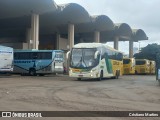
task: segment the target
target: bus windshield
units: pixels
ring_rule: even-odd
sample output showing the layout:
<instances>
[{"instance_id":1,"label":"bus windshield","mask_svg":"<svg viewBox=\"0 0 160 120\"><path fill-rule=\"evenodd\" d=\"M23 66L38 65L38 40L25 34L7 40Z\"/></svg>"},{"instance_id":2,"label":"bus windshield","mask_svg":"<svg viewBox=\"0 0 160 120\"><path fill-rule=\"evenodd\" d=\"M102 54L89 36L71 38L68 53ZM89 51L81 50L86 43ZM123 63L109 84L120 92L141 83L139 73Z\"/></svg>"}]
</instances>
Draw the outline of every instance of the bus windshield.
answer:
<instances>
[{"instance_id":1,"label":"bus windshield","mask_svg":"<svg viewBox=\"0 0 160 120\"><path fill-rule=\"evenodd\" d=\"M131 60L129 59L123 59L123 64L129 64Z\"/></svg>"},{"instance_id":2,"label":"bus windshield","mask_svg":"<svg viewBox=\"0 0 160 120\"><path fill-rule=\"evenodd\" d=\"M136 61L136 65L144 65L146 62L147 61Z\"/></svg>"},{"instance_id":3,"label":"bus windshield","mask_svg":"<svg viewBox=\"0 0 160 120\"><path fill-rule=\"evenodd\" d=\"M74 48L73 50L72 48L71 63L71 67L84 69L86 68L90 68L94 67L98 64L99 56L96 60L94 57L96 50L96 48Z\"/></svg>"}]
</instances>

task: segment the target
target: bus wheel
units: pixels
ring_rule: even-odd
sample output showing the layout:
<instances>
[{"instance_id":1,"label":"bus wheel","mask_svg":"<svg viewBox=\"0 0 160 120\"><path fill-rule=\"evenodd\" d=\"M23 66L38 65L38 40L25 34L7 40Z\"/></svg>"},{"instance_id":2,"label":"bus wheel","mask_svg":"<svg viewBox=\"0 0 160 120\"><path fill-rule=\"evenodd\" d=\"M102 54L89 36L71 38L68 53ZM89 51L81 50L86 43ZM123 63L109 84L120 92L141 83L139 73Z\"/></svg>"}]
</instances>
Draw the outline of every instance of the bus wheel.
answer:
<instances>
[{"instance_id":1,"label":"bus wheel","mask_svg":"<svg viewBox=\"0 0 160 120\"><path fill-rule=\"evenodd\" d=\"M80 79L82 78L77 78L78 81L82 80Z\"/></svg>"},{"instance_id":2,"label":"bus wheel","mask_svg":"<svg viewBox=\"0 0 160 120\"><path fill-rule=\"evenodd\" d=\"M118 79L120 74L120 70L119 72L117 69L115 79Z\"/></svg>"},{"instance_id":3,"label":"bus wheel","mask_svg":"<svg viewBox=\"0 0 160 120\"><path fill-rule=\"evenodd\" d=\"M136 70L135 72L136 76L138 74Z\"/></svg>"},{"instance_id":4,"label":"bus wheel","mask_svg":"<svg viewBox=\"0 0 160 120\"><path fill-rule=\"evenodd\" d=\"M32 67L29 71L29 74L32 76L36 76L36 70L33 68Z\"/></svg>"},{"instance_id":5,"label":"bus wheel","mask_svg":"<svg viewBox=\"0 0 160 120\"><path fill-rule=\"evenodd\" d=\"M102 80L103 76L103 71L101 71L100 76L98 79L100 82Z\"/></svg>"},{"instance_id":6,"label":"bus wheel","mask_svg":"<svg viewBox=\"0 0 160 120\"><path fill-rule=\"evenodd\" d=\"M39 76L44 76L44 74L39 74Z\"/></svg>"},{"instance_id":7,"label":"bus wheel","mask_svg":"<svg viewBox=\"0 0 160 120\"><path fill-rule=\"evenodd\" d=\"M24 73L19 74L22 76L24 76Z\"/></svg>"}]
</instances>

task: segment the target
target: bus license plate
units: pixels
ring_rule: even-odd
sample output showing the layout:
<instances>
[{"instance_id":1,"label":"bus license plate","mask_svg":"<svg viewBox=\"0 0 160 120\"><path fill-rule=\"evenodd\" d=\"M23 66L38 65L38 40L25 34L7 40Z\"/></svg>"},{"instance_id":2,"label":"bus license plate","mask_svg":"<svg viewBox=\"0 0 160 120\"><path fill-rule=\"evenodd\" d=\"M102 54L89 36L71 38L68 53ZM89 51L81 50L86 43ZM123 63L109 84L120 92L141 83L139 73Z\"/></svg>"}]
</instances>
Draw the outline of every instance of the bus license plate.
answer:
<instances>
[{"instance_id":1,"label":"bus license plate","mask_svg":"<svg viewBox=\"0 0 160 120\"><path fill-rule=\"evenodd\" d=\"M79 77L83 77L83 75L79 75Z\"/></svg>"}]
</instances>

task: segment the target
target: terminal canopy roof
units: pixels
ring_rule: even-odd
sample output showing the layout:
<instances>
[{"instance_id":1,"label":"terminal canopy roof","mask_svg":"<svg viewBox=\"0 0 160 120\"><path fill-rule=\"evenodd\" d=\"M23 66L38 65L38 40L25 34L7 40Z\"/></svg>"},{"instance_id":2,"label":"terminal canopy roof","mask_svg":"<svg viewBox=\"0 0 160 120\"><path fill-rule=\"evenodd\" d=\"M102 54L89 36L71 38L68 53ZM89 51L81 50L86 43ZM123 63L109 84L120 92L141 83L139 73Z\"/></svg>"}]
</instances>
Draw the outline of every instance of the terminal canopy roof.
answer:
<instances>
[{"instance_id":1,"label":"terminal canopy roof","mask_svg":"<svg viewBox=\"0 0 160 120\"><path fill-rule=\"evenodd\" d=\"M132 30L130 26L126 23L115 23L114 26L114 30L110 31L105 31L101 33L101 42L113 41L115 38L115 37L119 37L120 42L121 41L125 41L130 40L130 38L132 35Z\"/></svg>"},{"instance_id":2,"label":"terminal canopy roof","mask_svg":"<svg viewBox=\"0 0 160 120\"><path fill-rule=\"evenodd\" d=\"M67 35L68 31L68 27L67 27L69 23L74 24L79 24L89 22L91 21L89 14L83 7L75 3L72 3L68 4L58 5L58 7L56 11L52 11L47 13L40 16L41 24L40 22L40 27L43 28L43 31L41 31L42 34L58 32L62 33L66 33Z\"/></svg>"},{"instance_id":3,"label":"terminal canopy roof","mask_svg":"<svg viewBox=\"0 0 160 120\"><path fill-rule=\"evenodd\" d=\"M80 5L75 3L66 4L60 5L56 5L54 1L52 0L0 0L0 37L3 36L7 36L10 34L14 35L25 34L27 29L31 27L31 13L35 13L40 15L40 35L51 34L58 32L62 34L68 34L68 24L70 23L75 25L75 34L77 34L80 36L88 39L88 38L93 40L93 35L94 31L100 31L101 33L101 42L113 41L116 35L117 36L118 36L120 41L121 40L125 41L128 40L132 40L136 41L141 40L146 40L148 39L144 31L140 29L134 29L132 30L130 26L128 24L124 23L118 23L114 24L113 22L108 16L104 15L95 15L93 16L89 15L88 11Z\"/></svg>"},{"instance_id":4,"label":"terminal canopy roof","mask_svg":"<svg viewBox=\"0 0 160 120\"><path fill-rule=\"evenodd\" d=\"M141 29L132 29L132 37L133 41L138 42L140 40L148 40L148 38L145 32Z\"/></svg>"},{"instance_id":5,"label":"terminal canopy roof","mask_svg":"<svg viewBox=\"0 0 160 120\"><path fill-rule=\"evenodd\" d=\"M0 0L0 19L9 18L21 17L26 15L30 15L33 12L39 14L45 13L51 11L53 11L57 9L57 6L53 0Z\"/></svg>"}]
</instances>

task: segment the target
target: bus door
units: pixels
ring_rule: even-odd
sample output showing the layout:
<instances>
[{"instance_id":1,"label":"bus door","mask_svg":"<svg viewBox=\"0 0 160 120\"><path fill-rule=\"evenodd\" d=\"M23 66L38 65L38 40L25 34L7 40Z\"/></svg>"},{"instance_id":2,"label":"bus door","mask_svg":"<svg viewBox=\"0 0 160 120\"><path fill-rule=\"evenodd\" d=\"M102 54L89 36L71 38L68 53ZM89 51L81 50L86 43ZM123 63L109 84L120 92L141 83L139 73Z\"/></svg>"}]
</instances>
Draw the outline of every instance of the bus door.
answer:
<instances>
[{"instance_id":1,"label":"bus door","mask_svg":"<svg viewBox=\"0 0 160 120\"><path fill-rule=\"evenodd\" d=\"M64 71L64 53L62 52L57 52L55 53L54 64L54 72L57 73L63 73Z\"/></svg>"}]
</instances>

